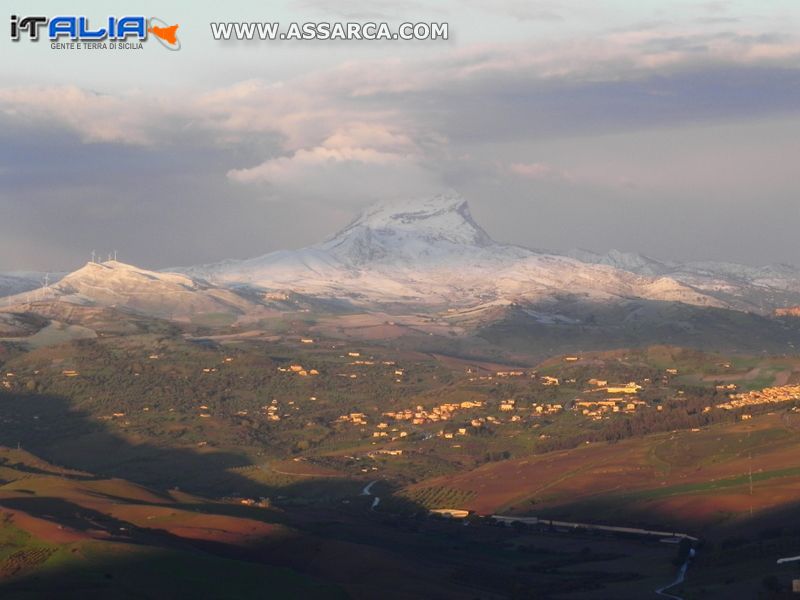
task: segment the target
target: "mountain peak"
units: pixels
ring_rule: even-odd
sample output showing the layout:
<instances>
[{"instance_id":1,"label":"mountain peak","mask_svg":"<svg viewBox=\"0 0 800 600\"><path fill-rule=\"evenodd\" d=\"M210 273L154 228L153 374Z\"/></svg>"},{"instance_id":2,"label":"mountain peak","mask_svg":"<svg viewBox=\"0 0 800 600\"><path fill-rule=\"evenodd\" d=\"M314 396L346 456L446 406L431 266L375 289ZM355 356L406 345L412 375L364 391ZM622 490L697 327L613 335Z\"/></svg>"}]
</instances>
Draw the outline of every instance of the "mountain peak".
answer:
<instances>
[{"instance_id":1,"label":"mountain peak","mask_svg":"<svg viewBox=\"0 0 800 600\"><path fill-rule=\"evenodd\" d=\"M358 264L387 257L398 257L407 253L428 254L458 246L485 247L493 245L494 241L472 218L467 201L457 194L450 192L398 202L379 202L367 208L348 226L320 246L347 263Z\"/></svg>"}]
</instances>

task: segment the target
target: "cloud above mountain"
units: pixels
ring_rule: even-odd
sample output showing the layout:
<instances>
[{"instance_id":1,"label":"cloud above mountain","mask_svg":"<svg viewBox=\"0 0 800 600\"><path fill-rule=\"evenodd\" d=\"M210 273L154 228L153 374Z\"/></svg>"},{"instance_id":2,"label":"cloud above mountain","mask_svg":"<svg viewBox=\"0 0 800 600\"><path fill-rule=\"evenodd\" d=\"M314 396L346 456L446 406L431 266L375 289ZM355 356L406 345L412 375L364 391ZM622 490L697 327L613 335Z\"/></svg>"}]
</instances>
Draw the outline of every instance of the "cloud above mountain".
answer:
<instances>
[{"instance_id":1,"label":"cloud above mountain","mask_svg":"<svg viewBox=\"0 0 800 600\"><path fill-rule=\"evenodd\" d=\"M663 256L721 258L724 252L737 252L736 261L800 261L800 255L783 243L785 229L800 224L800 215L791 209L794 165L786 158L796 153L800 83L800 37L795 32L796 12L712 3L668 11L670 3L606 24L600 9L575 2L501 2L492 16L478 3L465 0L432 8L429 3L373 4L373 12L392 18L418 12L452 20L454 43L389 52L382 49L309 46L297 52L320 62L275 75L254 69L248 78L231 81L223 77L181 88L140 85L109 88L8 79L0 89L0 136L7 150L0 149L0 207L14 215L13 224L0 225L0 239L23 238L12 246L30 259L23 267L43 267L35 238L47 230L48 243L66 249L65 262L86 251L77 244L108 244L98 229L137 227L142 240L162 237L160 227L173 230L174 248L159 253L132 234L119 232L141 264L161 266L207 260L231 247L239 256L309 242L333 224L341 226L353 209L377 199L426 194L442 188L458 188L485 219L495 237L529 245L556 247L589 246L602 250L619 245L620 236L635 249ZM748 247L717 233L754 223L750 216L760 205L786 214L763 235L770 243ZM333 11L313 0L292 5L306 15ZM73 227L83 235L61 233L63 211L82 217ZM365 15L362 2L341 4L334 12ZM223 222L224 230L197 237L186 225L211 228ZM542 35L500 37L496 31L523 32L531 26ZM459 34L483 23L485 32L459 40ZM669 210L692 210L692 219L675 220ZM298 215L306 215L300 228L291 229ZM10 257L11 247L0 241L0 250ZM141 189L153 189L154 197L142 198ZM17 267L10 258L0 268ZM721 214L719 199L730 203ZM28 227L28 244L19 226ZM261 236L253 222L263 221Z\"/></svg>"}]
</instances>

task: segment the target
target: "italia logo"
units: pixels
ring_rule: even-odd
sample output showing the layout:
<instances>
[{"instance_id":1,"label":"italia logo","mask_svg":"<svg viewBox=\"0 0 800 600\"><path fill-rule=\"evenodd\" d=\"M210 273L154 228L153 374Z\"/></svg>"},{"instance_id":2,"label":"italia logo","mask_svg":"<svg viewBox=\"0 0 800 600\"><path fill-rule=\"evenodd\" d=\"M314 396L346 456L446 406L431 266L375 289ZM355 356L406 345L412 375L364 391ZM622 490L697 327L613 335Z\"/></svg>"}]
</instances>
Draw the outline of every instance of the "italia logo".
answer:
<instances>
[{"instance_id":1,"label":"italia logo","mask_svg":"<svg viewBox=\"0 0 800 600\"><path fill-rule=\"evenodd\" d=\"M52 42L68 41L73 42L107 42L111 44L122 43L141 43L147 40L150 34L163 46L169 50L179 50L182 46L177 36L178 24L171 25L157 17L147 18L143 16L124 16L120 17L110 16L100 25L91 25L87 16L31 16L21 17L11 14L10 27L11 40L16 41L23 39L38 41L43 33Z\"/></svg>"}]
</instances>

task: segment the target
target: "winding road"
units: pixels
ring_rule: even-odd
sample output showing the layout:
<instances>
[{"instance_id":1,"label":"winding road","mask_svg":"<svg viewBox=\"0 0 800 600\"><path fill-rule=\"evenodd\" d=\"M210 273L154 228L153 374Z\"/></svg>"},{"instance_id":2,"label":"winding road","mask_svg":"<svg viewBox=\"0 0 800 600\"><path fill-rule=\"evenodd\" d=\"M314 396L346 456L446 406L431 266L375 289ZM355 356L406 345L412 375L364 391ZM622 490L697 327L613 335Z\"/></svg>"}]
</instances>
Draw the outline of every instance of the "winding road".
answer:
<instances>
[{"instance_id":1,"label":"winding road","mask_svg":"<svg viewBox=\"0 0 800 600\"><path fill-rule=\"evenodd\" d=\"M682 597L667 593L666 590L678 585L684 582L686 573L688 569L690 562L694 558L696 553L693 547L689 552L674 581L667 585L656 590L655 591L656 594L675 600L683 600Z\"/></svg>"},{"instance_id":2,"label":"winding road","mask_svg":"<svg viewBox=\"0 0 800 600\"><path fill-rule=\"evenodd\" d=\"M367 484L362 490L361 495L364 496L374 496L373 501L371 506L371 510L375 510L375 509L380 503L380 497L373 495L371 490L374 485L379 481L375 480Z\"/></svg>"},{"instance_id":3,"label":"winding road","mask_svg":"<svg viewBox=\"0 0 800 600\"><path fill-rule=\"evenodd\" d=\"M520 517L504 515L492 515L492 519L509 524L513 522L519 522L527 524L543 524L558 527L577 529L586 529L629 534L673 538L687 539L693 542L699 541L697 537L682 533L645 529L641 528L592 524L545 519L534 517ZM672 582L656 590L655 594L675 600L684 600L680 597L665 591L669 589L683 583L690 563L696 554L695 548L691 548L685 561Z\"/></svg>"}]
</instances>

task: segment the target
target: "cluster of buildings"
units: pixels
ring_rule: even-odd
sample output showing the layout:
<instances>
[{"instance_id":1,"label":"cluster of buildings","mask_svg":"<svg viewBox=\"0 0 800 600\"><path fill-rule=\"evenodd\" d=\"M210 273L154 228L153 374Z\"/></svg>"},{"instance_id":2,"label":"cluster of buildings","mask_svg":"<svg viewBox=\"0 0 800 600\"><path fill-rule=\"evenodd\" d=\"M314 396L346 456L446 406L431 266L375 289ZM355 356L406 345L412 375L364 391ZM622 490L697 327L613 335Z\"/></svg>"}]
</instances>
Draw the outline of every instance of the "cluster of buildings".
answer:
<instances>
[{"instance_id":1,"label":"cluster of buildings","mask_svg":"<svg viewBox=\"0 0 800 600\"><path fill-rule=\"evenodd\" d=\"M591 394L604 392L608 394L622 394L622 396L610 397L599 399L575 399L573 403L573 410L592 420L600 420L614 413L633 413L641 407L647 406L646 402L633 396L637 394L643 387L633 380L623 384L609 384L608 380L593 378L587 382L593 388L585 392Z\"/></svg>"},{"instance_id":2,"label":"cluster of buildings","mask_svg":"<svg viewBox=\"0 0 800 600\"><path fill-rule=\"evenodd\" d=\"M717 405L717 407L727 410L731 410L748 406L773 403L779 403L797 400L800 400L800 385L784 385L786 386L768 387L758 391L753 391L731 395L728 402Z\"/></svg>"},{"instance_id":3,"label":"cluster of buildings","mask_svg":"<svg viewBox=\"0 0 800 600\"><path fill-rule=\"evenodd\" d=\"M505 399L507 400L502 400L499 406L500 411L507 412L514 411L516 407L516 399Z\"/></svg>"},{"instance_id":4,"label":"cluster of buildings","mask_svg":"<svg viewBox=\"0 0 800 600\"><path fill-rule=\"evenodd\" d=\"M387 438L393 441L407 437L408 433L400 428L391 426L392 422L407 422L414 425L425 425L435 423L444 423L453 420L457 411L481 408L485 407L485 402L481 400L468 400L458 403L444 403L427 409L420 405L412 409L385 412L381 415L387 420L378 423L371 435L375 438ZM520 422L525 417L537 417L556 414L563 410L563 404L544 404L535 403L531 405L529 414L524 415L518 414L523 410L514 398L501 401L497 408L504 413L513 413L508 420L503 420L493 415L476 416L462 427L443 429L438 432L437 436L450 439L456 436L467 436L470 428L478 429L487 425L501 425L506 422ZM362 413L351 413L337 417L335 422L363 426L367 424L367 417Z\"/></svg>"},{"instance_id":5,"label":"cluster of buildings","mask_svg":"<svg viewBox=\"0 0 800 600\"><path fill-rule=\"evenodd\" d=\"M280 421L281 417L279 413L279 408L277 399L273 399L269 405L262 406L262 410L263 410L268 421Z\"/></svg>"},{"instance_id":6,"label":"cluster of buildings","mask_svg":"<svg viewBox=\"0 0 800 600\"><path fill-rule=\"evenodd\" d=\"M388 438L393 441L404 438L408 436L408 432L396 428L390 428L389 424L385 422L379 422L376 429L372 434L372 437L377 438Z\"/></svg>"},{"instance_id":7,"label":"cluster of buildings","mask_svg":"<svg viewBox=\"0 0 800 600\"><path fill-rule=\"evenodd\" d=\"M368 453L367 456L373 458L378 455L393 456L403 456L403 449L378 449L380 450L373 451Z\"/></svg>"},{"instance_id":8,"label":"cluster of buildings","mask_svg":"<svg viewBox=\"0 0 800 600\"><path fill-rule=\"evenodd\" d=\"M525 375L525 372L521 370L514 370L510 371L496 371L496 377L500 378L515 377L521 377Z\"/></svg>"},{"instance_id":9,"label":"cluster of buildings","mask_svg":"<svg viewBox=\"0 0 800 600\"><path fill-rule=\"evenodd\" d=\"M457 436L467 436L467 427L461 427L454 431L450 431L440 430L437 435L446 439L452 439Z\"/></svg>"},{"instance_id":10,"label":"cluster of buildings","mask_svg":"<svg viewBox=\"0 0 800 600\"><path fill-rule=\"evenodd\" d=\"M292 364L287 367L279 367L277 368L279 372L285 372L295 374L300 377L313 376L319 375L319 371L316 369L305 369L302 365L298 364Z\"/></svg>"},{"instance_id":11,"label":"cluster of buildings","mask_svg":"<svg viewBox=\"0 0 800 600\"><path fill-rule=\"evenodd\" d=\"M473 400L459 403L444 403L434 407L429 411L419 404L414 410L408 409L397 411L392 411L384 412L382 416L399 421L409 421L415 425L421 425L425 424L451 420L455 412L462 409L468 409L479 408L484 405L483 401L471 401Z\"/></svg>"},{"instance_id":12,"label":"cluster of buildings","mask_svg":"<svg viewBox=\"0 0 800 600\"><path fill-rule=\"evenodd\" d=\"M548 404L543 404L535 403L532 405L533 415L538 416L552 415L560 413L563 409L563 405L558 403Z\"/></svg>"},{"instance_id":13,"label":"cluster of buildings","mask_svg":"<svg viewBox=\"0 0 800 600\"><path fill-rule=\"evenodd\" d=\"M573 409L584 416L593 420L600 420L612 413L633 413L639 408L647 405L643 400L636 398L627 398L618 397L596 400L575 400L573 404Z\"/></svg>"},{"instance_id":14,"label":"cluster of buildings","mask_svg":"<svg viewBox=\"0 0 800 600\"><path fill-rule=\"evenodd\" d=\"M500 379L522 377L526 376L526 372L522 370L509 370L507 371L497 371L490 375L473 376L468 378L468 381L490 381L496 378ZM556 386L560 385L560 380L556 377L544 375L539 375L534 372L530 372L530 378L537 378L542 385L547 386ZM470 374L474 373L473 369L468 369L466 373Z\"/></svg>"},{"instance_id":15,"label":"cluster of buildings","mask_svg":"<svg viewBox=\"0 0 800 600\"><path fill-rule=\"evenodd\" d=\"M367 425L367 419L365 413L355 412L344 415L338 417L335 422L338 423L349 423L355 425Z\"/></svg>"}]
</instances>

